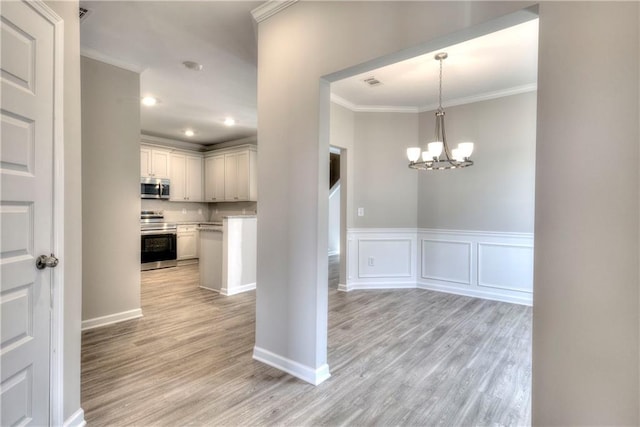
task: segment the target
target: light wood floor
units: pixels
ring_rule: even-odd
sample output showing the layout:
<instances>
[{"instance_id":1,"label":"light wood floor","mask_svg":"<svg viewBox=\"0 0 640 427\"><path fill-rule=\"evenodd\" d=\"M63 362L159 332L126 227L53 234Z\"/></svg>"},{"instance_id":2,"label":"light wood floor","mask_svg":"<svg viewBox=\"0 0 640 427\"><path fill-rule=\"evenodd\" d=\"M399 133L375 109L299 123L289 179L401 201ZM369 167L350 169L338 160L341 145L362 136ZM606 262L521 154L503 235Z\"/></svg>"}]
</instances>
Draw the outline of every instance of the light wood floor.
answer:
<instances>
[{"instance_id":1,"label":"light wood floor","mask_svg":"<svg viewBox=\"0 0 640 427\"><path fill-rule=\"evenodd\" d=\"M253 360L255 291L226 298L197 287L198 266L194 265L146 272L142 276L142 300L143 318L84 332L82 350L82 405L89 426L268 425L530 425L531 337L531 309L527 307L420 290L338 292L333 285L329 291L329 341L328 356L332 377L315 387Z\"/></svg>"}]
</instances>

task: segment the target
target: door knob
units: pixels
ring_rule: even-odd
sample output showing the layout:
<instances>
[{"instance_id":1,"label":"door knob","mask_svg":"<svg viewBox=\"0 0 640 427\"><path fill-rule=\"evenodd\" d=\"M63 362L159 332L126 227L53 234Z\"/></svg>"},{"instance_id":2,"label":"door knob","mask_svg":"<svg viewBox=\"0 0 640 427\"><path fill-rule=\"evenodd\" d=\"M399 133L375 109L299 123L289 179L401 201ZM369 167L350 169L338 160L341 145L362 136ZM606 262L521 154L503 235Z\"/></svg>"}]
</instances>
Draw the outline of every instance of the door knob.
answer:
<instances>
[{"instance_id":1,"label":"door knob","mask_svg":"<svg viewBox=\"0 0 640 427\"><path fill-rule=\"evenodd\" d=\"M53 268L57 266L59 261L52 253L50 256L42 255L37 258L36 263L36 267L40 270L44 269L47 267Z\"/></svg>"}]
</instances>

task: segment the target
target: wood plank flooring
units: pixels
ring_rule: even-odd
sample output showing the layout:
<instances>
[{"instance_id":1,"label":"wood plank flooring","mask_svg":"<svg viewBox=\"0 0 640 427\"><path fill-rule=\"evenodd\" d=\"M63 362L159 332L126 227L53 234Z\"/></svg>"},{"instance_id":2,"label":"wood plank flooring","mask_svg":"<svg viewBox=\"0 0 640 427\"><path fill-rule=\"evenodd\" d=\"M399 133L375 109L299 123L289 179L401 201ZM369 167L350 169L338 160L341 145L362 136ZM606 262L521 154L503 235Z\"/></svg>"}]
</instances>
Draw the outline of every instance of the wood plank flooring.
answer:
<instances>
[{"instance_id":1,"label":"wood plank flooring","mask_svg":"<svg viewBox=\"0 0 640 427\"><path fill-rule=\"evenodd\" d=\"M332 377L316 388L289 375L252 360L255 328L255 292L226 297L198 288L198 266L193 265L145 272L142 276L142 300L143 318L84 332L82 350L82 405L89 426L266 425L530 425L531 342L531 309L527 307L415 289L410 290L338 292L334 285L329 288L329 341L328 356Z\"/></svg>"}]
</instances>

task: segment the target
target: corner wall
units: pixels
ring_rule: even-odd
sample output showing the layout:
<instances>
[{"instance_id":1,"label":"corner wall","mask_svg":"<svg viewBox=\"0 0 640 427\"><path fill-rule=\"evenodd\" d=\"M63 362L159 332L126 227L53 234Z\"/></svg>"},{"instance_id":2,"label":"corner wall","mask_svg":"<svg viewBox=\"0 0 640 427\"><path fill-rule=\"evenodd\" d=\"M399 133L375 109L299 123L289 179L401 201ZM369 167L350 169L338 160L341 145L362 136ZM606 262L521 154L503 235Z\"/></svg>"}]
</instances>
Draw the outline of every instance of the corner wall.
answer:
<instances>
[{"instance_id":1,"label":"corner wall","mask_svg":"<svg viewBox=\"0 0 640 427\"><path fill-rule=\"evenodd\" d=\"M140 238L139 219L141 203L139 193L140 157L139 74L91 59L82 56L82 137L83 143L82 160L83 174L82 178L83 214L82 220L83 238L83 289L82 308L83 328L93 327L140 316Z\"/></svg>"}]
</instances>

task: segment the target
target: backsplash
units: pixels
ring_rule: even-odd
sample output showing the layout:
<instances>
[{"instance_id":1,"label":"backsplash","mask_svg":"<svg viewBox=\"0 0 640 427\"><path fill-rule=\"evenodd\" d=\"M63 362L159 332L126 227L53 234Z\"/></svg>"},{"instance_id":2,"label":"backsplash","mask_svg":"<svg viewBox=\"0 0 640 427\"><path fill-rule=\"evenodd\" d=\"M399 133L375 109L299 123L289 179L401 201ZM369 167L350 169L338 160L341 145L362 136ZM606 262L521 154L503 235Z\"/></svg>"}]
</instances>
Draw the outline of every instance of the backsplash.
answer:
<instances>
[{"instance_id":1,"label":"backsplash","mask_svg":"<svg viewBox=\"0 0 640 427\"><path fill-rule=\"evenodd\" d=\"M234 202L232 203L210 203L209 206L210 217L209 221L220 221L223 216L232 215L253 215L257 214L257 202Z\"/></svg>"},{"instance_id":2,"label":"backsplash","mask_svg":"<svg viewBox=\"0 0 640 427\"><path fill-rule=\"evenodd\" d=\"M207 203L181 202L172 202L163 200L147 199L141 199L141 209L146 210L163 211L164 213L165 221L171 222L192 221L208 221L210 209Z\"/></svg>"}]
</instances>

